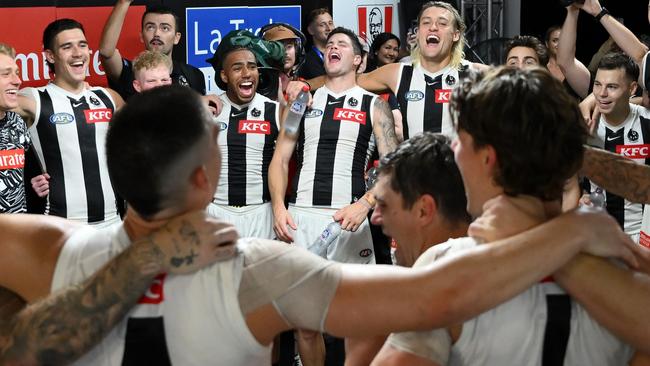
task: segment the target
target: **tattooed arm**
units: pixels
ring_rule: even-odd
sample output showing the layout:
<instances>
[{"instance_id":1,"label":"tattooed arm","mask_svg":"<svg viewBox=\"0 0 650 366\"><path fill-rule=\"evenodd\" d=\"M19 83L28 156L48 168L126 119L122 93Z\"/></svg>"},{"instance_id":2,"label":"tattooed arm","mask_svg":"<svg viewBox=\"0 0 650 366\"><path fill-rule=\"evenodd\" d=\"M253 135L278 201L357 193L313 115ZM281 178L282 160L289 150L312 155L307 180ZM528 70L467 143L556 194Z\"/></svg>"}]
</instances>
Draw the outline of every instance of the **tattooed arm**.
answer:
<instances>
[{"instance_id":1,"label":"tattooed arm","mask_svg":"<svg viewBox=\"0 0 650 366\"><path fill-rule=\"evenodd\" d=\"M377 97L374 102L373 123L373 131L377 144L379 156L382 157L388 153L394 151L399 143L395 131L395 126L392 112L388 103L381 98Z\"/></svg>"},{"instance_id":2,"label":"tattooed arm","mask_svg":"<svg viewBox=\"0 0 650 366\"><path fill-rule=\"evenodd\" d=\"M586 146L583 165L580 173L588 178L606 190L621 196L632 202L645 203L650 203L650 166L638 164L631 160L616 154L599 149L588 147Z\"/></svg>"},{"instance_id":3,"label":"tattooed arm","mask_svg":"<svg viewBox=\"0 0 650 366\"><path fill-rule=\"evenodd\" d=\"M236 231L230 225L205 217L205 213L193 213L174 220L157 232L134 243L107 264L98 272L81 284L64 289L28 306L11 318L0 320L0 364L33 365L47 364L52 365L67 364L77 359L102 339L105 334L122 318L149 286L153 278L161 272L184 273L193 271L222 258L230 258L235 252ZM9 223L18 231L24 223L28 225L35 219L26 215ZM13 230L3 220L0 225L4 229ZM15 244L3 242L2 248ZM14 243L29 246L33 243ZM47 247L40 243L34 247ZM42 216L37 220L47 220ZM28 235L28 239L38 236ZM13 275L20 276L20 272Z\"/></svg>"}]
</instances>

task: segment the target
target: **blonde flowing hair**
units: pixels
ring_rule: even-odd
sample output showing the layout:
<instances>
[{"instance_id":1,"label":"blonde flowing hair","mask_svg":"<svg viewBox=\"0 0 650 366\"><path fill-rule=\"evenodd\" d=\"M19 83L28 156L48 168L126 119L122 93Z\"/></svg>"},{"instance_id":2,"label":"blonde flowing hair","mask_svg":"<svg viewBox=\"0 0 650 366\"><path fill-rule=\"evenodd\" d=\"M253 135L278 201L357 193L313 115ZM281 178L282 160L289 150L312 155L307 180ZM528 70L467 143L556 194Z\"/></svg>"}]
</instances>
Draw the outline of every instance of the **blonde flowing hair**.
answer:
<instances>
[{"instance_id":1,"label":"blonde flowing hair","mask_svg":"<svg viewBox=\"0 0 650 366\"><path fill-rule=\"evenodd\" d=\"M452 47L450 65L455 68L459 68L461 64L461 60L464 59L464 46L466 42L465 35L464 35L466 28L464 21L456 9L449 3L438 1L429 1L423 5L418 15L417 20L418 25L420 24L420 20L425 10L431 7L436 7L446 9L452 14L454 27L456 31L458 31L460 35L459 40L454 43ZM416 42L416 45L411 52L411 55L414 65L420 64L422 56L420 52L419 46Z\"/></svg>"}]
</instances>

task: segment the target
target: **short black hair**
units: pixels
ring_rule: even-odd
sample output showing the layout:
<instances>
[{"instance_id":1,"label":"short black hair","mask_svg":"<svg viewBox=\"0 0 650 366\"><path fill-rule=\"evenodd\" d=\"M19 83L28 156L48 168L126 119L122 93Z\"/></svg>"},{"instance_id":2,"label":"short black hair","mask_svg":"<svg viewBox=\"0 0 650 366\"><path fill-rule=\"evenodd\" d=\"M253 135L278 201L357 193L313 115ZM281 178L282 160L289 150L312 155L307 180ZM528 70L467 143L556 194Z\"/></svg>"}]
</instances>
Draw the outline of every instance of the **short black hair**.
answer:
<instances>
[{"instance_id":1,"label":"short black hair","mask_svg":"<svg viewBox=\"0 0 650 366\"><path fill-rule=\"evenodd\" d=\"M640 73L639 67L635 61L626 54L619 52L612 52L603 56L600 61L597 68L599 70L610 70L623 69L627 77L632 81L637 81L639 77Z\"/></svg>"},{"instance_id":2,"label":"short black hair","mask_svg":"<svg viewBox=\"0 0 650 366\"><path fill-rule=\"evenodd\" d=\"M525 69L510 68L501 66L487 73L484 78L471 74L452 94L451 107L457 130L466 132L473 138L474 148L493 146L497 156L497 169L493 178L506 194L514 196L522 194L529 195L548 201L561 199L566 180L573 176L581 166L587 132L575 99L569 95L564 86L545 69L540 67Z\"/></svg>"},{"instance_id":3,"label":"short black hair","mask_svg":"<svg viewBox=\"0 0 650 366\"><path fill-rule=\"evenodd\" d=\"M454 154L450 145L450 139L443 135L430 132L423 132L400 144L397 149L383 157L378 168L379 174L389 176L391 188L402 195L404 208L410 209L418 198L425 194L431 195L435 199L436 204L444 219L453 224L467 224L471 222L471 218L466 209L467 203L462 178L454 159Z\"/></svg>"},{"instance_id":4,"label":"short black hair","mask_svg":"<svg viewBox=\"0 0 650 366\"><path fill-rule=\"evenodd\" d=\"M362 56L364 52L363 47L356 33L348 28L342 27L336 27L328 34L327 41L335 34L344 34L350 38L354 53L356 55Z\"/></svg>"},{"instance_id":5,"label":"short black hair","mask_svg":"<svg viewBox=\"0 0 650 366\"><path fill-rule=\"evenodd\" d=\"M524 35L517 35L507 43L505 52L506 58L506 63L509 52L516 47L524 47L529 48L534 50L537 56L540 66L546 66L549 60L548 51L547 47L536 37L532 36Z\"/></svg>"},{"instance_id":6,"label":"short black hair","mask_svg":"<svg viewBox=\"0 0 650 366\"><path fill-rule=\"evenodd\" d=\"M149 5L141 18L141 26L144 30L144 23L145 17L149 14L165 14L172 15L174 19L175 25L174 23L174 28L176 32L181 32L179 31L180 23L180 19L178 15L169 7L162 5Z\"/></svg>"},{"instance_id":7,"label":"short black hair","mask_svg":"<svg viewBox=\"0 0 650 366\"><path fill-rule=\"evenodd\" d=\"M58 19L48 24L45 29L43 33L43 48L46 50L54 51L54 40L58 34L64 31L69 30L76 29L80 29L85 36L85 31L83 25L77 21L73 19L65 18L61 18L63 19ZM46 61L50 69L53 70L55 66L48 61Z\"/></svg>"},{"instance_id":8,"label":"short black hair","mask_svg":"<svg viewBox=\"0 0 650 366\"><path fill-rule=\"evenodd\" d=\"M106 150L108 169L115 190L137 212L144 218L150 218L166 207L166 203L175 199L172 195L182 193L188 182L183 181L183 177L173 177L169 176L174 166L200 144L201 139L206 137L208 129L203 105L199 95L190 88L176 85L157 87L137 94L120 110L114 114L106 140ZM197 167L202 163L197 161Z\"/></svg>"}]
</instances>

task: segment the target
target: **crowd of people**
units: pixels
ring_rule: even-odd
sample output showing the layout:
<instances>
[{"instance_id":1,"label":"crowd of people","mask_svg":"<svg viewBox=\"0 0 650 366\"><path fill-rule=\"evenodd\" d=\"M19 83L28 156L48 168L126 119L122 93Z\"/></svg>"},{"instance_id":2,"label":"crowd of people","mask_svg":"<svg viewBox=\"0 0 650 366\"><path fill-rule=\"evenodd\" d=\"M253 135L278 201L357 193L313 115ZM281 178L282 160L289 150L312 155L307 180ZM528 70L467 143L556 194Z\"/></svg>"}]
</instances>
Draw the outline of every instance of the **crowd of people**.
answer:
<instances>
[{"instance_id":1,"label":"crowd of people","mask_svg":"<svg viewBox=\"0 0 650 366\"><path fill-rule=\"evenodd\" d=\"M595 0L569 4L564 25L550 26L543 40L530 35L515 35L506 46L503 65L482 65L464 60L466 24L450 3L434 1L423 4L407 40L411 51L405 55L400 38L388 32L375 35L371 44L348 28L334 26L332 14L324 7L310 12L306 35L288 23L272 23L258 31L238 30L225 34L209 61L222 95L208 95L201 70L171 58L181 36L178 16L165 6L148 7L142 18L140 35L145 49L134 60L125 59L116 46L132 0L118 0L104 27L98 50L109 88L92 86L85 81L91 56L83 25L72 19L56 19L43 31L43 50L54 77L46 86L22 89L15 51L8 43L0 47L0 364L15 365L210 365L650 365L650 209L649 48ZM612 37L592 72L574 56L578 14L592 15ZM27 206L26 193L31 190L46 200L43 212ZM23 172L30 148L40 172L32 178ZM297 131L284 127L298 113ZM307 104L300 98L309 89Z\"/></svg>"}]
</instances>

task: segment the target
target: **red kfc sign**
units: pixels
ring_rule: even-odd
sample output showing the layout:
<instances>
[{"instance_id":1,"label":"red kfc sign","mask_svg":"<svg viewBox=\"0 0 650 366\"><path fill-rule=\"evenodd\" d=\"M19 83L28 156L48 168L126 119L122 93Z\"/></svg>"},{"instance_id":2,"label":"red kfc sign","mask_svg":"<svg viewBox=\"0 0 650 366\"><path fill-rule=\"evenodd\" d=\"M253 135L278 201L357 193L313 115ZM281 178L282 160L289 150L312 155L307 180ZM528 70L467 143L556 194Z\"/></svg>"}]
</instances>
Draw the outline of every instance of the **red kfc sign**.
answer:
<instances>
[{"instance_id":1,"label":"red kfc sign","mask_svg":"<svg viewBox=\"0 0 650 366\"><path fill-rule=\"evenodd\" d=\"M88 124L101 123L105 123L110 122L112 115L112 110L107 108L102 109L98 109L84 110L85 119Z\"/></svg>"},{"instance_id":2,"label":"red kfc sign","mask_svg":"<svg viewBox=\"0 0 650 366\"><path fill-rule=\"evenodd\" d=\"M393 5L382 5L365 5L357 7L358 23L358 33L361 37L366 39L367 43L371 45L377 35L383 32L392 32L393 12Z\"/></svg>"},{"instance_id":3,"label":"red kfc sign","mask_svg":"<svg viewBox=\"0 0 650 366\"><path fill-rule=\"evenodd\" d=\"M435 92L435 102L438 103L448 103L450 102L452 90L450 89L437 89Z\"/></svg>"},{"instance_id":4,"label":"red kfc sign","mask_svg":"<svg viewBox=\"0 0 650 366\"><path fill-rule=\"evenodd\" d=\"M334 120L355 122L365 125L366 123L366 112L356 110L341 108L336 108L334 111L334 117L333 115Z\"/></svg>"},{"instance_id":5,"label":"red kfc sign","mask_svg":"<svg viewBox=\"0 0 650 366\"><path fill-rule=\"evenodd\" d=\"M271 133L271 125L269 121L242 120L239 121L238 132L241 134L247 134L251 133L256 134L265 134L267 135Z\"/></svg>"},{"instance_id":6,"label":"red kfc sign","mask_svg":"<svg viewBox=\"0 0 650 366\"><path fill-rule=\"evenodd\" d=\"M0 17L3 23L3 31L0 36L0 42L9 44L17 50L16 61L21 72L22 87L32 86L36 87L45 85L54 77L45 60L42 43L42 33L46 26L55 19L70 18L77 20L84 26L86 36L91 52L87 82L92 85L103 86L107 85L98 52L100 36L104 25L112 9L109 5L101 7L24 7L0 8ZM117 47L124 57L132 58L145 49L139 38L141 19L146 7L142 5L137 6L133 5L129 8Z\"/></svg>"},{"instance_id":7,"label":"red kfc sign","mask_svg":"<svg viewBox=\"0 0 650 366\"><path fill-rule=\"evenodd\" d=\"M641 145L617 145L616 150L617 153L625 157L632 159L643 159L650 158L650 144L643 144Z\"/></svg>"}]
</instances>

